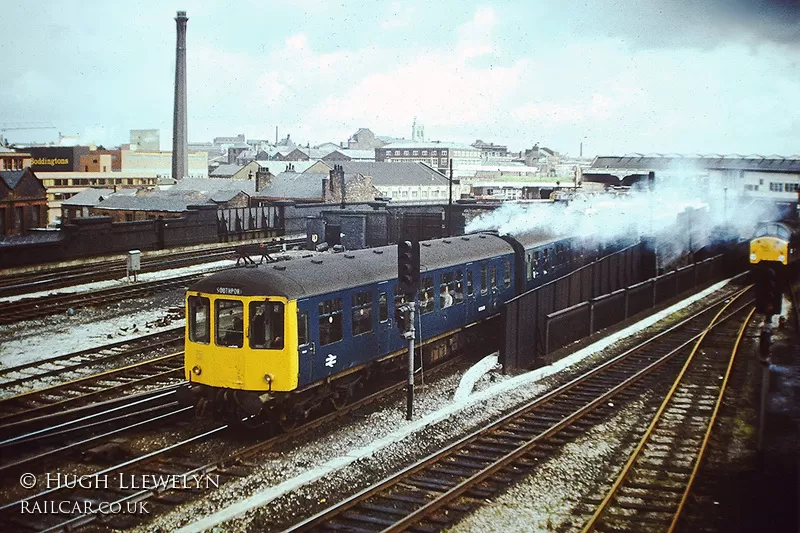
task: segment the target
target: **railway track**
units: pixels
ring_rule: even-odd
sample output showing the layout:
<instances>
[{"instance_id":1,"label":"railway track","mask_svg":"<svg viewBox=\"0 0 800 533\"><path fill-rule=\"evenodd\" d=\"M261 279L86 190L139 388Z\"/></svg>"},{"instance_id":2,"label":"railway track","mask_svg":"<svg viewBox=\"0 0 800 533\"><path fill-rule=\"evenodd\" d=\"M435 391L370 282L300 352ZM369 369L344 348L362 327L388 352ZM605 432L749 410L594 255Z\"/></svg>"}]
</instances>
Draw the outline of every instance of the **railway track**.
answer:
<instances>
[{"instance_id":1,"label":"railway track","mask_svg":"<svg viewBox=\"0 0 800 533\"><path fill-rule=\"evenodd\" d=\"M229 267L224 267L210 270L201 274L191 274L167 279L148 282L141 282L79 293L62 293L34 299L25 299L3 303L4 312L0 319L0 324L8 324L64 312L70 309L75 309L97 305L102 305L131 298L144 296L184 287L209 274Z\"/></svg>"},{"instance_id":2,"label":"railway track","mask_svg":"<svg viewBox=\"0 0 800 533\"><path fill-rule=\"evenodd\" d=\"M545 459L557 452L565 442L584 433L586 429L616 412L619 404L650 391L667 394L666 388L680 372L696 345L702 342L705 332L719 322L715 314L731 304L721 302L689 318L582 376L535 400L440 451L289 529L292 533L310 531L399 531L411 528L420 531L438 531L535 468ZM740 300L746 291L742 291L734 300Z\"/></svg>"},{"instance_id":3,"label":"railway track","mask_svg":"<svg viewBox=\"0 0 800 533\"><path fill-rule=\"evenodd\" d=\"M126 276L125 262L121 260L103 261L70 267L45 269L35 272L0 277L0 297L7 297L21 295L28 293L59 289L63 287L116 279ZM140 273L152 272L172 268L177 268L215 261L231 257L235 254L235 249L228 248L217 251L184 252L164 257L142 259Z\"/></svg>"},{"instance_id":4,"label":"railway track","mask_svg":"<svg viewBox=\"0 0 800 533\"><path fill-rule=\"evenodd\" d=\"M107 369L111 365L123 361L127 361L162 350L178 350L183 344L184 327L179 327L75 352L33 361L12 367L0 368L0 395L9 395L19 385L33 386L41 380L58 376L67 379L74 379L81 376Z\"/></svg>"},{"instance_id":5,"label":"railway track","mask_svg":"<svg viewBox=\"0 0 800 533\"><path fill-rule=\"evenodd\" d=\"M745 307L712 331L696 345L632 454L583 529L584 533L596 531L674 531L688 498L704 455L731 372L740 341L755 309Z\"/></svg>"},{"instance_id":6,"label":"railway track","mask_svg":"<svg viewBox=\"0 0 800 533\"><path fill-rule=\"evenodd\" d=\"M88 264L66 267L52 267L42 266L40 270L19 274L0 276L0 297L7 297L48 290L52 290L68 286L117 279L126 275L125 262L118 259L111 261L98 261ZM171 253L150 258L146 252L141 260L141 272L145 273L174 268L178 268L230 258L235 258L242 247L236 244L224 247ZM304 243L305 237L286 238L266 243L265 250L270 253L279 251L285 246L296 246Z\"/></svg>"},{"instance_id":7,"label":"railway track","mask_svg":"<svg viewBox=\"0 0 800 533\"><path fill-rule=\"evenodd\" d=\"M114 506L147 501L160 505L172 506L194 496L180 487L139 487L123 486L125 481L153 475L166 475L194 481L213 477L215 483L205 489L212 489L230 479L246 475L259 463L258 458L282 444L295 441L311 431L330 426L337 420L357 410L387 398L406 387L402 378L397 383L312 420L291 430L239 448L221 459L218 455L204 464L200 459L213 454L207 450L215 439L231 430L228 424L206 427L191 436L135 457L128 457L123 461L98 470L81 472L85 475L108 479L108 486L98 490L90 490L66 483L49 486L42 490L0 504L0 531L24 528L28 531L50 532L71 531L91 523L103 522L100 527L116 529L130 527L149 516L120 513L112 514L73 512L29 515L22 513L23 506L45 505L49 501L67 501L92 504L102 501ZM465 356L459 356L428 371L431 376L443 371L462 361ZM164 413L164 417L182 414L176 420L187 426L192 426L187 407L180 411ZM61 456L62 450L56 449L48 453L49 458ZM9 476L9 483L13 483L14 476ZM68 445L72 449L82 444ZM25 464L35 463L41 467L41 463L32 461Z\"/></svg>"},{"instance_id":8,"label":"railway track","mask_svg":"<svg viewBox=\"0 0 800 533\"><path fill-rule=\"evenodd\" d=\"M135 297L139 297L184 287L211 273L230 268L236 268L232 266L211 269L199 274L191 274L168 279L145 282L139 282L102 289L97 289L76 293L65 293L53 294L39 298L25 298L3 303L4 312L0 318L0 325L18 322L64 312L70 309L75 309L105 304ZM277 244L272 244L263 248L251 245L248 249L253 247L252 253L259 249L264 254L278 250L285 245L297 245L301 239L291 239ZM109 279L118 279L120 276L113 276Z\"/></svg>"},{"instance_id":9,"label":"railway track","mask_svg":"<svg viewBox=\"0 0 800 533\"><path fill-rule=\"evenodd\" d=\"M177 386L168 386L156 390L103 402L93 409L78 408L64 413L63 422L51 421L14 436L6 435L0 442L0 452L4 460L0 464L0 473L17 472L23 469L30 471L40 470L45 462L51 464L59 458L93 446L98 446L115 438L144 429L149 425L166 422L172 417L190 410L179 406L175 395Z\"/></svg>"},{"instance_id":10,"label":"railway track","mask_svg":"<svg viewBox=\"0 0 800 533\"><path fill-rule=\"evenodd\" d=\"M0 436L7 437L22 428L28 430L37 424L53 424L59 421L58 413L107 399L111 396L129 392L145 386L162 385L180 382L183 378L183 351L85 376L63 383L29 391L0 399Z\"/></svg>"}]
</instances>

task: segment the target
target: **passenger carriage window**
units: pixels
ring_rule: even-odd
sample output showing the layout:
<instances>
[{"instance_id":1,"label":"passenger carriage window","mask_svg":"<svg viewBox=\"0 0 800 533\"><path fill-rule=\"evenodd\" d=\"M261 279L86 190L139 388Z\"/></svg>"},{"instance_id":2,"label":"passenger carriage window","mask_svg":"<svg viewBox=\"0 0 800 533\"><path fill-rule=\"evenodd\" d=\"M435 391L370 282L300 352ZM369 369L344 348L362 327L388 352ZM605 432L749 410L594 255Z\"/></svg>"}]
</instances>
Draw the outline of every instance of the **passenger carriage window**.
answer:
<instances>
[{"instance_id":1,"label":"passenger carriage window","mask_svg":"<svg viewBox=\"0 0 800 533\"><path fill-rule=\"evenodd\" d=\"M533 278L535 278L539 275L541 274L540 269L539 255L539 251L535 251L533 254L533 265L532 270L533 270L532 274Z\"/></svg>"},{"instance_id":2,"label":"passenger carriage window","mask_svg":"<svg viewBox=\"0 0 800 533\"><path fill-rule=\"evenodd\" d=\"M302 346L309 344L309 336L308 317L308 313L298 313L298 345Z\"/></svg>"},{"instance_id":3,"label":"passenger carriage window","mask_svg":"<svg viewBox=\"0 0 800 533\"><path fill-rule=\"evenodd\" d=\"M431 312L434 310L433 295L434 285L432 276L421 279L420 300L420 314L426 314Z\"/></svg>"},{"instance_id":4,"label":"passenger carriage window","mask_svg":"<svg viewBox=\"0 0 800 533\"><path fill-rule=\"evenodd\" d=\"M473 293L473 280L472 271L468 269L467 274L467 295L472 297Z\"/></svg>"},{"instance_id":5,"label":"passenger carriage window","mask_svg":"<svg viewBox=\"0 0 800 533\"><path fill-rule=\"evenodd\" d=\"M457 270L455 277L455 285L453 294L454 302L457 305L462 303L464 299L463 288L463 274L462 270Z\"/></svg>"},{"instance_id":6,"label":"passenger carriage window","mask_svg":"<svg viewBox=\"0 0 800 533\"><path fill-rule=\"evenodd\" d=\"M280 302L259 301L261 302L251 302L249 306L249 328L248 332L249 342L249 346L254 349L283 349L284 345L284 304Z\"/></svg>"},{"instance_id":7,"label":"passenger carriage window","mask_svg":"<svg viewBox=\"0 0 800 533\"><path fill-rule=\"evenodd\" d=\"M241 348L243 345L244 329L243 324L244 307L242 301L223 299L217 299L215 302L215 343L220 346L234 347Z\"/></svg>"},{"instance_id":8,"label":"passenger carriage window","mask_svg":"<svg viewBox=\"0 0 800 533\"><path fill-rule=\"evenodd\" d=\"M337 298L318 303L319 317L320 345L323 346L342 340L343 336L342 315L342 302L341 298Z\"/></svg>"},{"instance_id":9,"label":"passenger carriage window","mask_svg":"<svg viewBox=\"0 0 800 533\"><path fill-rule=\"evenodd\" d=\"M481 264L481 274L480 272L481 279L481 294L486 295L488 291L487 280L487 269L486 264Z\"/></svg>"},{"instance_id":10,"label":"passenger carriage window","mask_svg":"<svg viewBox=\"0 0 800 533\"><path fill-rule=\"evenodd\" d=\"M355 336L372 331L372 322L371 318L372 304L372 297L370 291L364 291L355 294L352 298L352 334Z\"/></svg>"},{"instance_id":11,"label":"passenger carriage window","mask_svg":"<svg viewBox=\"0 0 800 533\"><path fill-rule=\"evenodd\" d=\"M452 306L454 302L454 298L453 296L454 290L453 273L443 273L440 277L439 300L441 310L442 309Z\"/></svg>"},{"instance_id":12,"label":"passenger carriage window","mask_svg":"<svg viewBox=\"0 0 800 533\"><path fill-rule=\"evenodd\" d=\"M496 265L492 265L491 267L490 274L490 282L492 289L497 288L497 269Z\"/></svg>"},{"instance_id":13,"label":"passenger carriage window","mask_svg":"<svg viewBox=\"0 0 800 533\"><path fill-rule=\"evenodd\" d=\"M549 249L544 249L543 254L542 263L542 267L544 271L543 273L546 274L549 267Z\"/></svg>"},{"instance_id":14,"label":"passenger carriage window","mask_svg":"<svg viewBox=\"0 0 800 533\"><path fill-rule=\"evenodd\" d=\"M511 267L509 259L504 259L504 285L507 289L511 284Z\"/></svg>"},{"instance_id":15,"label":"passenger carriage window","mask_svg":"<svg viewBox=\"0 0 800 533\"><path fill-rule=\"evenodd\" d=\"M384 292L380 293L378 298L379 314L379 322L383 323L388 320L388 301L387 294Z\"/></svg>"},{"instance_id":16,"label":"passenger carriage window","mask_svg":"<svg viewBox=\"0 0 800 533\"><path fill-rule=\"evenodd\" d=\"M191 341L206 344L210 343L210 299L197 296L191 296L188 298L189 318L189 337Z\"/></svg>"}]
</instances>

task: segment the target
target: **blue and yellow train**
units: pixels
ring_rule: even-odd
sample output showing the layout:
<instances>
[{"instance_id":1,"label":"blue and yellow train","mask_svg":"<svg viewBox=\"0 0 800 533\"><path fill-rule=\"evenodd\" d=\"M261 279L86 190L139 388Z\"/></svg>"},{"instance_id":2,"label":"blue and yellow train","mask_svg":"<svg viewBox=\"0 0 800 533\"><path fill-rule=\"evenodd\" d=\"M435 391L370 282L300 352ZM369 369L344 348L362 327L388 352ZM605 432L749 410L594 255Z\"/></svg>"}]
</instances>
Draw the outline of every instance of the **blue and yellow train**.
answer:
<instances>
[{"instance_id":1,"label":"blue and yellow train","mask_svg":"<svg viewBox=\"0 0 800 533\"><path fill-rule=\"evenodd\" d=\"M404 296L398 293L396 245L234 269L212 275L190 287L186 296L185 376L188 384L181 395L204 407L237 418L251 416L269 420L270 413L282 424L301 420L322 403L344 404L364 382L380 379L381 373L403 367L406 341L394 324L395 309L404 303ZM598 249L578 238L548 239L532 236L515 238L490 234L473 234L422 242L420 248L421 278L416 326L418 345L424 347L425 360L434 362L455 353L478 337L493 334L486 321L498 315L500 305L519 294L552 280L596 258Z\"/></svg>"}]
</instances>

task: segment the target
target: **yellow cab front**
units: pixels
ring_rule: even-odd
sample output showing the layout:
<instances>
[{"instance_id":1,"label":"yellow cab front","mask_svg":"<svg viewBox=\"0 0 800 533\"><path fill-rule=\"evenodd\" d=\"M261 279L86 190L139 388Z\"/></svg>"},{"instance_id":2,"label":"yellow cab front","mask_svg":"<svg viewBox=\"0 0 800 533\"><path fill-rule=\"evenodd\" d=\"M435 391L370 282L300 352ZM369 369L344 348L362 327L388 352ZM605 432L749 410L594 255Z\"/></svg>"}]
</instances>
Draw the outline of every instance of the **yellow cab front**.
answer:
<instances>
[{"instance_id":1,"label":"yellow cab front","mask_svg":"<svg viewBox=\"0 0 800 533\"><path fill-rule=\"evenodd\" d=\"M254 391L290 391L296 389L298 380L297 317L296 302L279 297L246 297L188 292L186 299L186 313L185 374L188 382L218 388Z\"/></svg>"}]
</instances>

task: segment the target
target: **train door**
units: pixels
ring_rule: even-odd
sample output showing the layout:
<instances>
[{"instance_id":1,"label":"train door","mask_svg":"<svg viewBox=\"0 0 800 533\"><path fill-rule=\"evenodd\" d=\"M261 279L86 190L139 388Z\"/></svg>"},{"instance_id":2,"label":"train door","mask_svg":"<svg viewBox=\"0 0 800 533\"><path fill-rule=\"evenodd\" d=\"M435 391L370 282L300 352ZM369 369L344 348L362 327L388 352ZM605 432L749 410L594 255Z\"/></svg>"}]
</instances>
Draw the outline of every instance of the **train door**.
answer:
<instances>
[{"instance_id":1,"label":"train door","mask_svg":"<svg viewBox=\"0 0 800 533\"><path fill-rule=\"evenodd\" d=\"M488 265L489 273L489 294L490 308L491 312L495 312L501 302L502 304L502 299L498 285L498 265L495 261Z\"/></svg>"},{"instance_id":2,"label":"train door","mask_svg":"<svg viewBox=\"0 0 800 533\"><path fill-rule=\"evenodd\" d=\"M311 332L309 326L309 311L311 308L308 299L297 301L298 353L298 363L299 383L307 383L311 381L313 360L315 355L316 346L312 339Z\"/></svg>"},{"instance_id":3,"label":"train door","mask_svg":"<svg viewBox=\"0 0 800 533\"><path fill-rule=\"evenodd\" d=\"M467 263L466 265L465 294L464 294L466 306L466 323L473 323L477 318L477 313L478 315L476 296L473 263Z\"/></svg>"},{"instance_id":4,"label":"train door","mask_svg":"<svg viewBox=\"0 0 800 533\"><path fill-rule=\"evenodd\" d=\"M244 339L244 301L225 298L218 298L213 301L214 309L214 343L217 348L218 358L215 362L214 372L215 378L222 387L238 389L243 387L246 361L243 355Z\"/></svg>"},{"instance_id":5,"label":"train door","mask_svg":"<svg viewBox=\"0 0 800 533\"><path fill-rule=\"evenodd\" d=\"M390 315L391 292L389 291L388 282L383 282L378 285L377 304L377 325L376 334L378 341L378 348L381 355L391 351L392 334L394 329L393 312Z\"/></svg>"}]
</instances>

